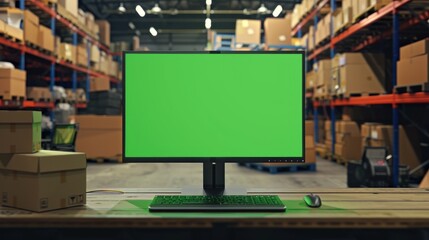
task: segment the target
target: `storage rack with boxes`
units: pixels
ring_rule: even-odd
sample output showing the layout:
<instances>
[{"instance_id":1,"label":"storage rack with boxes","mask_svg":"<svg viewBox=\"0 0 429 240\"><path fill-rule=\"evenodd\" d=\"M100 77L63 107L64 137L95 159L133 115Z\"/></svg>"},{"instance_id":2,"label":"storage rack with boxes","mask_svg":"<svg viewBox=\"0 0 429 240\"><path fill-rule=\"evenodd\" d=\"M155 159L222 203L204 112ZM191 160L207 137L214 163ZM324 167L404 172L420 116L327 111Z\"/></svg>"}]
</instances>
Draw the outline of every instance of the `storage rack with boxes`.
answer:
<instances>
[{"instance_id":1,"label":"storage rack with boxes","mask_svg":"<svg viewBox=\"0 0 429 240\"><path fill-rule=\"evenodd\" d=\"M307 76L308 100L313 100L313 112L315 133L319 132L320 109L328 112L330 120L325 122L331 126L325 126L328 146L326 148L330 156L338 155L337 151L343 150L341 144L342 135L338 130L337 113L358 106L388 106L392 113L391 118L392 124L388 126L390 134L385 135L391 144L393 172L393 185L398 187L399 175L399 165L406 159L400 159L402 148L403 137L398 108L402 105L421 104L429 104L429 96L426 85L429 81L427 72L428 46L428 39L415 43L413 48L418 48L419 54L404 55L402 52L412 51L413 46L401 47L401 59L399 59L400 47L420 39L428 38L427 21L429 17L429 7L425 1L414 0L400 0L390 1L380 0L362 1L344 0L340 2L333 0L312 1L313 6L300 4L295 7L293 19L292 34L299 36L307 36L307 48L309 52L308 58L315 71L310 71ZM391 69L385 66L390 59L371 61L368 59L377 59L376 55L368 53L378 44L392 46L390 51L392 59ZM414 71L415 78L405 73L411 69L402 66L412 62L421 64L420 71ZM375 80L381 85L371 85L368 89L364 89L366 80ZM346 82L348 74L354 71L353 80ZM315 134L316 143L323 141ZM387 70L377 72L376 67ZM342 8L337 8L337 3L342 3ZM330 6L330 11L326 11L326 6ZM410 35L405 32L414 30ZM320 75L324 70L329 73ZM316 33L321 30L326 33ZM357 88L351 84L358 84ZM413 36L408 38L402 36ZM418 27L423 26L423 30Z\"/></svg>"},{"instance_id":2,"label":"storage rack with boxes","mask_svg":"<svg viewBox=\"0 0 429 240\"><path fill-rule=\"evenodd\" d=\"M0 31L4 32L0 38L0 44L3 48L2 59L14 63L19 69L6 71L15 72L24 72L24 88L12 96L3 96L0 100L0 108L40 108L52 113L50 118L54 119L53 109L57 106L53 100L54 89L55 85L63 85L67 88L65 97L60 102L66 101L78 108L86 108L86 103L89 98L90 91L97 88L95 82L103 81L103 85L111 85L120 88L120 78L118 62L112 61L112 55L109 49L110 30L103 29L103 26L109 27L106 21L96 22L92 14L78 11L78 1L50 0L20 0L18 8L6 8L1 11L9 19L8 12L13 11L20 13L24 23L23 30L19 29L19 25L15 26L17 32L21 31L21 35L14 35L5 31L3 25L9 26L8 22L0 21ZM50 97L45 88L36 87L37 85L49 86ZM25 87L29 87L36 83L35 88L27 88L27 94ZM102 36L98 38L98 30Z\"/></svg>"}]
</instances>

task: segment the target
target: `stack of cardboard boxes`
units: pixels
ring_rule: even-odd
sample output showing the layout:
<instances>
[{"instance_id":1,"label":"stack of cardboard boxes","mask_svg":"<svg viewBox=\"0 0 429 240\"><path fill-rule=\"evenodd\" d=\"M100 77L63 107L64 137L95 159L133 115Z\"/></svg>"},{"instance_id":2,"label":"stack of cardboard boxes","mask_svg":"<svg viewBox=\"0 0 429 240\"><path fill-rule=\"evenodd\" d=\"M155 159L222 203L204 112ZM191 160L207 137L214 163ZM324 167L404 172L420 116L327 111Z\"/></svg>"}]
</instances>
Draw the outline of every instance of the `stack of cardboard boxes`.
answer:
<instances>
[{"instance_id":1,"label":"stack of cardboard boxes","mask_svg":"<svg viewBox=\"0 0 429 240\"><path fill-rule=\"evenodd\" d=\"M42 117L41 112L25 111L0 111L0 161L0 181L1 205L6 206L29 210L39 212L69 207L82 205L86 203L86 159L84 153L49 151L41 150L41 121Z\"/></svg>"},{"instance_id":2,"label":"stack of cardboard boxes","mask_svg":"<svg viewBox=\"0 0 429 240\"><path fill-rule=\"evenodd\" d=\"M342 161L347 162L351 160L361 160L361 146L360 148L361 140L359 127L357 123L353 121L346 121L342 120L336 122L335 128L336 132L335 141L335 155L339 157Z\"/></svg>"},{"instance_id":3,"label":"stack of cardboard boxes","mask_svg":"<svg viewBox=\"0 0 429 240\"><path fill-rule=\"evenodd\" d=\"M425 39L406 46L405 46L400 49L400 61L397 62L397 86L402 86L423 85L429 83L429 39Z\"/></svg>"},{"instance_id":4,"label":"stack of cardboard boxes","mask_svg":"<svg viewBox=\"0 0 429 240\"><path fill-rule=\"evenodd\" d=\"M412 169L416 167L420 164L420 160L421 156L420 147L418 137L418 133L416 129L412 127L399 126L399 154L400 164L407 165ZM363 148L367 146L374 147L386 147L390 153L392 153L393 145L393 129L392 125L385 125L377 123L363 123L361 130L361 140Z\"/></svg>"},{"instance_id":5,"label":"stack of cardboard boxes","mask_svg":"<svg viewBox=\"0 0 429 240\"><path fill-rule=\"evenodd\" d=\"M319 45L318 44L326 39L330 38L331 34L330 27L331 29L331 13L329 13L319 21L317 25L317 30L315 33L315 45Z\"/></svg>"},{"instance_id":6,"label":"stack of cardboard boxes","mask_svg":"<svg viewBox=\"0 0 429 240\"><path fill-rule=\"evenodd\" d=\"M16 69L8 68L0 68L0 95L3 99L7 100L11 100L14 98L25 98L26 96L26 71Z\"/></svg>"},{"instance_id":7,"label":"stack of cardboard boxes","mask_svg":"<svg viewBox=\"0 0 429 240\"><path fill-rule=\"evenodd\" d=\"M329 97L331 82L331 60L321 60L314 64L314 68L316 85L314 89L314 97L317 98L321 99L325 99Z\"/></svg>"},{"instance_id":8,"label":"stack of cardboard boxes","mask_svg":"<svg viewBox=\"0 0 429 240\"><path fill-rule=\"evenodd\" d=\"M52 100L52 94L48 87L27 87L26 90L26 96L28 100L40 101L44 101L47 102L51 100Z\"/></svg>"},{"instance_id":9,"label":"stack of cardboard boxes","mask_svg":"<svg viewBox=\"0 0 429 240\"><path fill-rule=\"evenodd\" d=\"M23 18L23 14L22 10L15 8L0 8L0 33L3 33L18 41L23 41L23 31L20 27L21 22Z\"/></svg>"},{"instance_id":10,"label":"stack of cardboard boxes","mask_svg":"<svg viewBox=\"0 0 429 240\"><path fill-rule=\"evenodd\" d=\"M343 95L347 97L355 94L364 95L385 93L385 59L383 54L357 53L345 53L341 54L337 54L332 61L332 70L330 88L331 95Z\"/></svg>"}]
</instances>

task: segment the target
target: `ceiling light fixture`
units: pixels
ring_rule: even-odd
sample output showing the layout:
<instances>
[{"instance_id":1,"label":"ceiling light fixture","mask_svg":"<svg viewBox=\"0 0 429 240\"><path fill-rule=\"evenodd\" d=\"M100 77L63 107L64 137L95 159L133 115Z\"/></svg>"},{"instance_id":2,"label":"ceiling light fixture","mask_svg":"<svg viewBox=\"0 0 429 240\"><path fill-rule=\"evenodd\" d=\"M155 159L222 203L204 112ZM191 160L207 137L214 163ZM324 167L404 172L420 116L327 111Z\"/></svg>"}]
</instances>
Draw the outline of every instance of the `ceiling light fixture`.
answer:
<instances>
[{"instance_id":1,"label":"ceiling light fixture","mask_svg":"<svg viewBox=\"0 0 429 240\"><path fill-rule=\"evenodd\" d=\"M120 13L125 13L126 12L126 8L125 8L123 3L120 3L120 7L119 5L118 10Z\"/></svg>"},{"instance_id":2,"label":"ceiling light fixture","mask_svg":"<svg viewBox=\"0 0 429 240\"><path fill-rule=\"evenodd\" d=\"M268 10L262 2L261 5L257 10L257 11L259 14L263 14L267 12Z\"/></svg>"},{"instance_id":3,"label":"ceiling light fixture","mask_svg":"<svg viewBox=\"0 0 429 240\"><path fill-rule=\"evenodd\" d=\"M277 6L274 10L272 14L274 17L277 17L282 13L283 9L281 5L277 5Z\"/></svg>"},{"instance_id":4,"label":"ceiling light fixture","mask_svg":"<svg viewBox=\"0 0 429 240\"><path fill-rule=\"evenodd\" d=\"M161 12L162 10L159 6L157 2L155 5L151 10L154 14L157 14Z\"/></svg>"},{"instance_id":5,"label":"ceiling light fixture","mask_svg":"<svg viewBox=\"0 0 429 240\"><path fill-rule=\"evenodd\" d=\"M135 9L137 13L138 13L140 17L144 17L146 13L145 12L143 8L139 5L137 5Z\"/></svg>"},{"instance_id":6,"label":"ceiling light fixture","mask_svg":"<svg viewBox=\"0 0 429 240\"><path fill-rule=\"evenodd\" d=\"M140 30L136 30L135 33L137 36L140 36L141 34Z\"/></svg>"},{"instance_id":7,"label":"ceiling light fixture","mask_svg":"<svg viewBox=\"0 0 429 240\"><path fill-rule=\"evenodd\" d=\"M212 23L211 19L210 18L206 18L205 21L205 28L207 29L211 29Z\"/></svg>"},{"instance_id":8,"label":"ceiling light fixture","mask_svg":"<svg viewBox=\"0 0 429 240\"><path fill-rule=\"evenodd\" d=\"M151 35L155 37L156 35L157 37L158 32L157 31L154 27L150 27L149 31L151 34Z\"/></svg>"},{"instance_id":9,"label":"ceiling light fixture","mask_svg":"<svg viewBox=\"0 0 429 240\"><path fill-rule=\"evenodd\" d=\"M134 26L133 22L129 22L129 24L128 24L131 29L134 30L135 28L135 24Z\"/></svg>"},{"instance_id":10,"label":"ceiling light fixture","mask_svg":"<svg viewBox=\"0 0 429 240\"><path fill-rule=\"evenodd\" d=\"M249 10L246 8L244 9L243 10L243 14L246 15L250 15L251 14Z\"/></svg>"},{"instance_id":11,"label":"ceiling light fixture","mask_svg":"<svg viewBox=\"0 0 429 240\"><path fill-rule=\"evenodd\" d=\"M206 0L206 5L208 6L212 5L212 0Z\"/></svg>"}]
</instances>

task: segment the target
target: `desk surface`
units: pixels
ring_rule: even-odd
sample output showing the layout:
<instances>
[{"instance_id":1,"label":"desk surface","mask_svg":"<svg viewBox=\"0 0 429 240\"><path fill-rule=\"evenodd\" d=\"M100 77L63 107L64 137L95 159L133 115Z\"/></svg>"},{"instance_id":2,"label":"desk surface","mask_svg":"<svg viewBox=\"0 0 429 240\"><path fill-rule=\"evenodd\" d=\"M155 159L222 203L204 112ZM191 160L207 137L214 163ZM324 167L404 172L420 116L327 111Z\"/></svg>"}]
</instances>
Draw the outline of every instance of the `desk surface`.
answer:
<instances>
[{"instance_id":1,"label":"desk surface","mask_svg":"<svg viewBox=\"0 0 429 240\"><path fill-rule=\"evenodd\" d=\"M88 193L86 206L77 207L43 213L35 213L3 207L0 208L0 227L74 227L78 228L91 227L166 228L185 227L206 228L218 224L232 224L236 227L266 227L289 228L424 228L429 228L429 189L324 189L286 190L274 189L270 190L252 189L248 194L278 194L287 207L286 213L150 213L147 208L154 195L161 194L180 194L178 189L118 189L124 193L100 192ZM303 196L309 192L316 193L321 197L323 205L320 209L309 209L303 202Z\"/></svg>"}]
</instances>

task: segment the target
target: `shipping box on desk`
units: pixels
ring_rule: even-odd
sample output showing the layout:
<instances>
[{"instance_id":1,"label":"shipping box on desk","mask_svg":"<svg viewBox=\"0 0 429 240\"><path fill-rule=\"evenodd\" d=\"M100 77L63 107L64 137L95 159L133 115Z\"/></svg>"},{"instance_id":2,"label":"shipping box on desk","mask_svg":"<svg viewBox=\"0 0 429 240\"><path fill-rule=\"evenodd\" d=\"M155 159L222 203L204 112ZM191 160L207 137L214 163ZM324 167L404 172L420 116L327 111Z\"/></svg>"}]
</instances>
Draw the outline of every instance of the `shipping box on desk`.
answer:
<instances>
[{"instance_id":1,"label":"shipping box on desk","mask_svg":"<svg viewBox=\"0 0 429 240\"><path fill-rule=\"evenodd\" d=\"M79 134L77 135L76 146L77 151L86 153L87 158L92 159L98 158L115 159L121 159L122 153L122 116L107 116L85 115L74 116L74 122L79 123Z\"/></svg>"},{"instance_id":2,"label":"shipping box on desk","mask_svg":"<svg viewBox=\"0 0 429 240\"><path fill-rule=\"evenodd\" d=\"M33 111L0 111L0 154L21 153L31 153L39 151L41 148L41 122L42 116L41 112Z\"/></svg>"},{"instance_id":3,"label":"shipping box on desk","mask_svg":"<svg viewBox=\"0 0 429 240\"><path fill-rule=\"evenodd\" d=\"M0 155L0 183L1 201L3 206L13 207L23 209L39 212L52 210L82 205L86 204L86 161L85 154L73 152L63 152L42 150L32 154L7 154Z\"/></svg>"},{"instance_id":4,"label":"shipping box on desk","mask_svg":"<svg viewBox=\"0 0 429 240\"><path fill-rule=\"evenodd\" d=\"M26 71L21 70L17 69L0 69L0 96L4 97L3 98L3 99L10 100L14 97L25 97L26 95Z\"/></svg>"}]
</instances>

